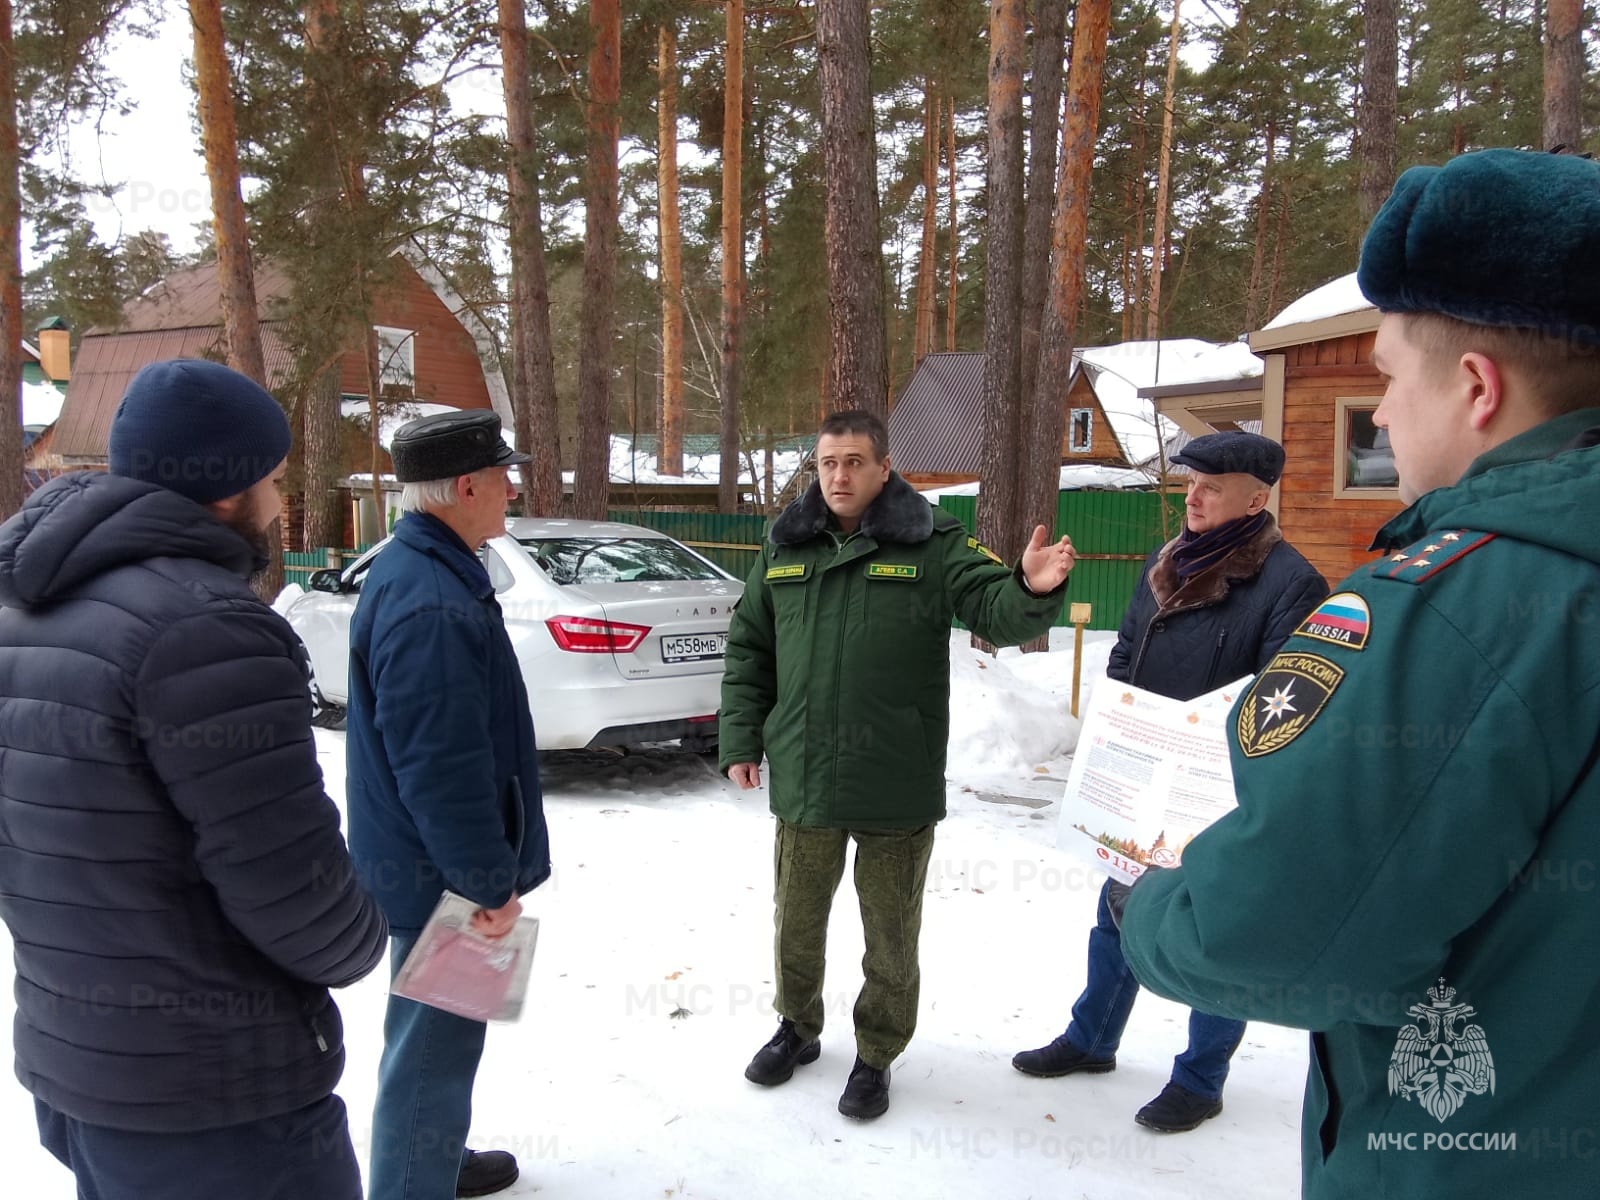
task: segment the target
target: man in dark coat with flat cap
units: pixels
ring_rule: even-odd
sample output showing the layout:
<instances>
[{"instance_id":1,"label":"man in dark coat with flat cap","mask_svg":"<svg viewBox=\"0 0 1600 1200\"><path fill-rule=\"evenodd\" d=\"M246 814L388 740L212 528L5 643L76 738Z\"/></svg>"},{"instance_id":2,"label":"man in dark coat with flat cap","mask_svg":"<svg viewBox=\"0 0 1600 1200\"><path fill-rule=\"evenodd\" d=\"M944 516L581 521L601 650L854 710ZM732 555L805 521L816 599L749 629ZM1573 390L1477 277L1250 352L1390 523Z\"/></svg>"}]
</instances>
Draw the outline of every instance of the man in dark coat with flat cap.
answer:
<instances>
[{"instance_id":1,"label":"man in dark coat with flat cap","mask_svg":"<svg viewBox=\"0 0 1600 1200\"><path fill-rule=\"evenodd\" d=\"M1239 1019L1265 1020L1313 1031L1302 1127L1303 1194L1311 1200L1386 1197L1573 1197L1595 1195L1600 1059L1600 519L1600 164L1571 156L1490 149L1404 172L1363 240L1357 282L1382 314L1372 357L1387 386L1373 421L1389 433L1405 509L1377 534L1383 556L1355 572L1294 634L1236 705L1227 725L1237 806L1189 843L1180 868L1143 876L1126 900L1121 939L1129 967L1151 991Z\"/></svg>"},{"instance_id":2,"label":"man in dark coat with flat cap","mask_svg":"<svg viewBox=\"0 0 1600 1200\"><path fill-rule=\"evenodd\" d=\"M507 469L529 459L505 445L495 413L462 411L424 418L401 427L391 448L405 512L367 574L352 625L347 745L350 840L358 869L387 914L392 932L391 969L398 971L445 888L479 905L473 927L488 937L504 936L521 913L519 898L549 877L550 865L531 715L523 678L487 573L475 553L488 539L504 534L506 504L515 494ZM495 1193L515 1183L519 1169L511 1153L466 1150L473 1085L487 1026L391 994L385 1022L368 1189L370 1200L438 1200Z\"/></svg>"},{"instance_id":3,"label":"man in dark coat with flat cap","mask_svg":"<svg viewBox=\"0 0 1600 1200\"><path fill-rule=\"evenodd\" d=\"M1189 699L1261 670L1305 617L1327 596L1327 584L1305 558L1284 540L1267 505L1286 458L1280 444L1247 432L1224 432L1192 439L1171 461L1190 470L1184 532L1152 554L1123 619L1106 671L1109 677L1174 699ZM1025 1074L1048 1077L1110 1071L1139 987L1122 954L1120 939L1108 902L1115 886L1107 882L1090 936L1087 985L1073 1008L1070 1026L1049 1045L1014 1055L1013 1065ZM1162 1132L1189 1131L1222 1110L1222 1088L1246 1023L1196 1010L1190 1014L1188 1047L1175 1060L1170 1082L1135 1118L1140 1125Z\"/></svg>"}]
</instances>

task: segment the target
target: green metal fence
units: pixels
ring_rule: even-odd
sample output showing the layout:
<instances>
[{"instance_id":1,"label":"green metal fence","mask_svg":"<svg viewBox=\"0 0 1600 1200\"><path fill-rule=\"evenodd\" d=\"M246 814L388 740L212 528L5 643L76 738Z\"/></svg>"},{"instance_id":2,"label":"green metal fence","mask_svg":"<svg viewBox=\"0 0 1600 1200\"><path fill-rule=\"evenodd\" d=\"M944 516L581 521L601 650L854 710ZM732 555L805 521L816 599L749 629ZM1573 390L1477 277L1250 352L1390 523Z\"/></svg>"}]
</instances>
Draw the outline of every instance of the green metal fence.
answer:
<instances>
[{"instance_id":1,"label":"green metal fence","mask_svg":"<svg viewBox=\"0 0 1600 1200\"><path fill-rule=\"evenodd\" d=\"M1091 630L1116 629L1138 583L1143 562L1147 555L1181 527L1184 497L1150 492L1116 491L1072 491L1059 493L1056 532L1069 535L1078 554L1069 592L1070 601L1092 603ZM977 501L974 497L954 496L941 499L939 505L963 521L968 529L975 532ZM1168 524L1163 528L1161 508L1164 500L1168 510ZM1068 611L1065 605L1057 625L1068 625Z\"/></svg>"},{"instance_id":2,"label":"green metal fence","mask_svg":"<svg viewBox=\"0 0 1600 1200\"><path fill-rule=\"evenodd\" d=\"M1079 555L1070 590L1070 600L1093 604L1091 629L1115 629L1137 585L1142 564L1148 553L1181 527L1184 497L1151 492L1074 491L1060 493L1055 529L1071 536ZM768 521L758 515L613 509L607 514L610 520L644 526L682 541L742 580L755 563ZM351 550L319 550L284 554L286 580L306 586L312 571L346 565L369 546ZM976 498L955 496L942 499L940 505L963 522L970 532L976 530ZM1161 509L1164 499L1168 509L1167 525L1163 527ZM1069 624L1066 606L1057 624Z\"/></svg>"}]
</instances>

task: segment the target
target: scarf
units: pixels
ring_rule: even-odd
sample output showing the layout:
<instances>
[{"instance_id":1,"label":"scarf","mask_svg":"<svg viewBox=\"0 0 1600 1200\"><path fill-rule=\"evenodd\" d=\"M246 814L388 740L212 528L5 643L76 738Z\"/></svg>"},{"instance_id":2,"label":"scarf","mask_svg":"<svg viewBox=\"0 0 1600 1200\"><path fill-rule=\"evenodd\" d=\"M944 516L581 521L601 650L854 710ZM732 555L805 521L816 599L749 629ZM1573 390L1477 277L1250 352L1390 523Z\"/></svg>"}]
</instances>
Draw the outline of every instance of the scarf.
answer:
<instances>
[{"instance_id":1,"label":"scarf","mask_svg":"<svg viewBox=\"0 0 1600 1200\"><path fill-rule=\"evenodd\" d=\"M1264 509L1255 515L1239 518L1202 533L1196 533L1185 528L1169 556L1180 580L1184 582L1217 562L1261 532L1271 518L1269 512Z\"/></svg>"}]
</instances>

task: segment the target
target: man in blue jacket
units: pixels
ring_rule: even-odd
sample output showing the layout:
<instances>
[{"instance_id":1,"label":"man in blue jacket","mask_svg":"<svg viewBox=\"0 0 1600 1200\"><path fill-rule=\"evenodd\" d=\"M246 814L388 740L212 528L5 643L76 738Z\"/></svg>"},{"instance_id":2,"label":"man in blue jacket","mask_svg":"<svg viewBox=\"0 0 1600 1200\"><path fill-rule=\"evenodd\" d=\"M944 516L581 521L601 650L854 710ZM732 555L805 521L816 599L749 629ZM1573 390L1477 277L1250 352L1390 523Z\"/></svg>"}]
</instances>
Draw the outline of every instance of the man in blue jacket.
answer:
<instances>
[{"instance_id":1,"label":"man in blue jacket","mask_svg":"<svg viewBox=\"0 0 1600 1200\"><path fill-rule=\"evenodd\" d=\"M1174 699L1188 700L1262 669L1299 624L1328 595L1325 580L1283 537L1266 505L1282 471L1286 454L1279 444L1255 433L1229 432L1195 437L1171 461L1189 468L1184 532L1153 553L1124 617L1106 672L1110 677ZM1099 902L1096 927L1090 932L1086 988L1073 1007L1070 1026L1048 1046L1015 1054L1012 1065L1025 1074L1048 1077L1110 1071L1139 988L1122 954L1121 941L1108 904L1109 882ZM1136 1114L1137 1123L1160 1132L1185 1132L1220 1113L1222 1089L1246 1023L1197 1010L1190 1013L1188 1046L1176 1059L1164 1091Z\"/></svg>"},{"instance_id":2,"label":"man in blue jacket","mask_svg":"<svg viewBox=\"0 0 1600 1200\"><path fill-rule=\"evenodd\" d=\"M34 1098L42 1143L75 1173L78 1196L114 1200L188 1200L199 1195L258 1200L360 1200L362 1185L342 1101L332 1092L345 1065L340 1017L327 989L354 983L379 962L387 935L382 913L358 884L316 761L305 655L288 624L248 588L275 517L291 432L280 405L257 383L216 363L183 359L147 365L130 384L109 429L109 472L70 473L47 484L0 531L0 912L13 935L16 972L15 1073Z\"/></svg>"},{"instance_id":3,"label":"man in blue jacket","mask_svg":"<svg viewBox=\"0 0 1600 1200\"><path fill-rule=\"evenodd\" d=\"M351 846L361 876L378 898L392 927L391 967L397 972L446 888L479 905L474 927L491 938L509 932L522 910L518 898L544 881L551 872L534 737L527 693L490 581L475 552L490 538L503 534L506 503L515 496L507 469L529 458L506 447L494 413L461 411L411 421L395 435L392 454L406 512L368 573L352 624L347 744ZM519 1167L510 1153L467 1151L473 1083L484 1045L486 1025L391 995L385 1022L368 1190L373 1200L436 1200L492 1194L516 1182Z\"/></svg>"}]
</instances>

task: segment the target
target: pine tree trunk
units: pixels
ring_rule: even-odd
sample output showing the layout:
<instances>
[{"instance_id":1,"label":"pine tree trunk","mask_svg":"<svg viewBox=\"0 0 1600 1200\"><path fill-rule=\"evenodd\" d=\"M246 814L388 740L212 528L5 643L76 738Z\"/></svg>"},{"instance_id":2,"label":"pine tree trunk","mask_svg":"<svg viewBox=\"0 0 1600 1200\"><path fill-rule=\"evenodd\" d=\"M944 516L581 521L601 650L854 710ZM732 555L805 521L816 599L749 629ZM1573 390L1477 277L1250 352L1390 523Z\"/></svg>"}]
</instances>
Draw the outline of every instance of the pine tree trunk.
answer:
<instances>
[{"instance_id":1,"label":"pine tree trunk","mask_svg":"<svg viewBox=\"0 0 1600 1200\"><path fill-rule=\"evenodd\" d=\"M987 249L985 279L985 319L980 497L977 516L977 537L1008 562L1014 559L1024 543L1018 532L1019 495L1023 463L1020 363L1023 227L1022 86L1024 50L1024 0L991 0L988 96Z\"/></svg>"},{"instance_id":2,"label":"pine tree trunk","mask_svg":"<svg viewBox=\"0 0 1600 1200\"><path fill-rule=\"evenodd\" d=\"M946 318L946 351L956 350L957 317L958 313L959 251L960 247L958 220L956 147L955 130L956 102L953 96L950 100L946 139L948 175L949 231L949 261Z\"/></svg>"},{"instance_id":3,"label":"pine tree trunk","mask_svg":"<svg viewBox=\"0 0 1600 1200\"><path fill-rule=\"evenodd\" d=\"M913 363L917 363L933 349L936 319L936 279L938 175L940 121L943 105L931 78L925 81L925 101L923 153L923 223L918 265Z\"/></svg>"},{"instance_id":4,"label":"pine tree trunk","mask_svg":"<svg viewBox=\"0 0 1600 1200\"><path fill-rule=\"evenodd\" d=\"M737 513L739 500L741 332L744 280L743 276L742 181L744 17L743 0L726 0L726 28L721 226L722 242L722 353L720 367L720 442L718 508L723 513Z\"/></svg>"},{"instance_id":5,"label":"pine tree trunk","mask_svg":"<svg viewBox=\"0 0 1600 1200\"><path fill-rule=\"evenodd\" d=\"M342 431L340 370L337 360L326 363L303 362L298 377L302 410L299 473L303 490L302 521L302 545L308 548L339 547L343 541L343 492L339 486L347 471ZM308 72L314 79L329 79L339 67L328 60L336 51L339 32L338 0L307 0L304 10L306 51L317 66ZM328 158L320 163L321 191L316 203L332 208L353 202L343 195L342 168L337 158L334 114L327 113L327 119L317 133ZM360 528L353 530L353 542L360 542ZM315 111L326 109L312 97Z\"/></svg>"},{"instance_id":6,"label":"pine tree trunk","mask_svg":"<svg viewBox=\"0 0 1600 1200\"><path fill-rule=\"evenodd\" d=\"M1020 370L1023 428L1027 429L1030 407L1038 401L1034 386L1038 362L1039 332L1048 283L1050 228L1056 190L1067 7L1066 0L1037 0L1032 60L1028 171L1022 271Z\"/></svg>"},{"instance_id":7,"label":"pine tree trunk","mask_svg":"<svg viewBox=\"0 0 1600 1200\"><path fill-rule=\"evenodd\" d=\"M363 363L367 394L369 422L372 430L370 470L371 480L369 497L373 507L376 526L373 542L380 540L387 534L386 505L381 481L382 449L379 435L380 419L380 386L379 349L376 329L369 324L364 331ZM364 275L359 284L359 291L364 308L370 306L370 295ZM362 542L364 530L357 528L354 538L359 546Z\"/></svg>"},{"instance_id":8,"label":"pine tree trunk","mask_svg":"<svg viewBox=\"0 0 1600 1200\"><path fill-rule=\"evenodd\" d=\"M8 0L0 0L0 396L12 398L0 406L0 521L10 517L22 504L23 462L19 401L21 384L22 300L22 277L20 247L20 198L18 117L12 3Z\"/></svg>"},{"instance_id":9,"label":"pine tree trunk","mask_svg":"<svg viewBox=\"0 0 1600 1200\"><path fill-rule=\"evenodd\" d=\"M683 322L681 237L677 151L677 104L678 80L676 28L665 23L659 29L658 50L659 107L658 116L658 238L661 249L662 383L657 472L662 475L681 476L683 472Z\"/></svg>"},{"instance_id":10,"label":"pine tree trunk","mask_svg":"<svg viewBox=\"0 0 1600 1200\"><path fill-rule=\"evenodd\" d=\"M1286 151L1276 191L1277 218L1270 280L1263 317L1268 318L1278 311L1283 269L1288 239L1288 229L1292 206L1293 178L1299 117L1297 112L1291 110Z\"/></svg>"},{"instance_id":11,"label":"pine tree trunk","mask_svg":"<svg viewBox=\"0 0 1600 1200\"><path fill-rule=\"evenodd\" d=\"M199 113L207 172L210 184L221 308L229 365L262 385L267 385L259 326L250 249L240 183L237 131L230 71L225 45L220 0L188 0L192 24Z\"/></svg>"},{"instance_id":12,"label":"pine tree trunk","mask_svg":"<svg viewBox=\"0 0 1600 1200\"><path fill-rule=\"evenodd\" d=\"M1041 348L1037 387L1040 394L1065 396L1070 376L1076 320L1083 300L1088 216L1094 149L1101 103L1107 42L1111 20L1111 0L1076 0L1064 122L1062 159L1052 239L1050 288L1041 329ZM1022 513L1022 525L1044 524L1048 530L1054 526L1058 503L1060 450L1066 415L1063 404L1036 404L1028 443L1029 457Z\"/></svg>"},{"instance_id":13,"label":"pine tree trunk","mask_svg":"<svg viewBox=\"0 0 1600 1200\"><path fill-rule=\"evenodd\" d=\"M343 513L339 486L343 453L339 370L335 365L304 384L305 390L301 400L303 435L303 544L306 549L340 547L343 540Z\"/></svg>"},{"instance_id":14,"label":"pine tree trunk","mask_svg":"<svg viewBox=\"0 0 1600 1200\"><path fill-rule=\"evenodd\" d=\"M1138 333L1138 313L1143 307L1147 293L1148 277L1145 255L1147 180L1146 156L1148 99L1145 89L1145 62L1141 61L1136 94L1135 134L1133 139L1134 177L1134 237L1133 324L1135 337Z\"/></svg>"},{"instance_id":15,"label":"pine tree trunk","mask_svg":"<svg viewBox=\"0 0 1600 1200\"><path fill-rule=\"evenodd\" d=\"M1175 92L1181 29L1179 13L1180 0L1174 0L1164 95L1162 129L1158 160L1157 187L1153 228L1151 274L1147 301L1145 337L1152 340L1160 337L1162 278L1167 256L1166 245L1170 179L1170 167L1175 109Z\"/></svg>"},{"instance_id":16,"label":"pine tree trunk","mask_svg":"<svg viewBox=\"0 0 1600 1200\"><path fill-rule=\"evenodd\" d=\"M539 188L533 124L527 27L523 0L498 0L499 31L507 121L509 246L512 270L511 307L515 436L518 447L532 455L532 461L521 468L524 513L548 517L559 513L562 499L561 450Z\"/></svg>"},{"instance_id":17,"label":"pine tree trunk","mask_svg":"<svg viewBox=\"0 0 1600 1200\"><path fill-rule=\"evenodd\" d=\"M1584 76L1584 51L1582 37L1584 0L1547 0L1543 63L1544 81L1543 104L1543 141L1546 148L1565 146L1575 151L1581 150L1583 145L1582 108Z\"/></svg>"},{"instance_id":18,"label":"pine tree trunk","mask_svg":"<svg viewBox=\"0 0 1600 1200\"><path fill-rule=\"evenodd\" d=\"M1398 71L1398 0L1363 0L1363 57L1358 139L1360 213L1364 225L1370 223L1393 187L1397 167Z\"/></svg>"},{"instance_id":19,"label":"pine tree trunk","mask_svg":"<svg viewBox=\"0 0 1600 1200\"><path fill-rule=\"evenodd\" d=\"M886 412L888 382L874 117L870 76L869 0L817 0L816 36L818 46L826 196L825 235L830 307L830 403L837 409L861 409L883 416Z\"/></svg>"},{"instance_id":20,"label":"pine tree trunk","mask_svg":"<svg viewBox=\"0 0 1600 1200\"><path fill-rule=\"evenodd\" d=\"M1245 325L1248 330L1256 330L1261 316L1263 271L1268 233L1268 222L1271 205L1276 137L1276 124L1269 120L1266 127L1266 147L1256 205L1257 212L1255 241L1250 275L1247 288Z\"/></svg>"},{"instance_id":21,"label":"pine tree trunk","mask_svg":"<svg viewBox=\"0 0 1600 1200\"><path fill-rule=\"evenodd\" d=\"M589 9L591 43L586 124L588 148L583 298L581 303L578 423L579 427L573 513L580 519L603 520L606 516L609 482L611 385L614 318L613 300L618 219L618 151L620 88L620 0L592 0Z\"/></svg>"}]
</instances>

